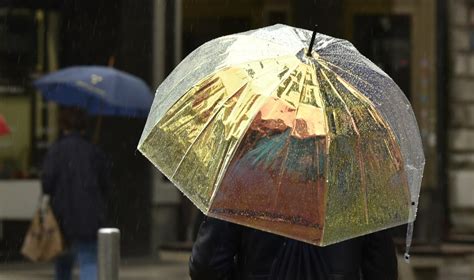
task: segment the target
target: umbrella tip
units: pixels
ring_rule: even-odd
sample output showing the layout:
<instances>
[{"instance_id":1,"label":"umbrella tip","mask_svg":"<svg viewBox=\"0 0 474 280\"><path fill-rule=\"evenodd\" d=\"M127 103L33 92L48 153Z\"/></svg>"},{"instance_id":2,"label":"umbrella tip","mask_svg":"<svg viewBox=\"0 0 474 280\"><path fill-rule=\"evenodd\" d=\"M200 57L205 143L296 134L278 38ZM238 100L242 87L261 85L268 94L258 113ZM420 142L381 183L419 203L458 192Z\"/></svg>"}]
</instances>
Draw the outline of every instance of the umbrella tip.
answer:
<instances>
[{"instance_id":1,"label":"umbrella tip","mask_svg":"<svg viewBox=\"0 0 474 280\"><path fill-rule=\"evenodd\" d=\"M313 30L313 32L312 36L308 50L306 54L308 56L312 56L311 53L312 53L312 49L314 44L316 35L317 33L317 29L318 25L316 23Z\"/></svg>"}]
</instances>

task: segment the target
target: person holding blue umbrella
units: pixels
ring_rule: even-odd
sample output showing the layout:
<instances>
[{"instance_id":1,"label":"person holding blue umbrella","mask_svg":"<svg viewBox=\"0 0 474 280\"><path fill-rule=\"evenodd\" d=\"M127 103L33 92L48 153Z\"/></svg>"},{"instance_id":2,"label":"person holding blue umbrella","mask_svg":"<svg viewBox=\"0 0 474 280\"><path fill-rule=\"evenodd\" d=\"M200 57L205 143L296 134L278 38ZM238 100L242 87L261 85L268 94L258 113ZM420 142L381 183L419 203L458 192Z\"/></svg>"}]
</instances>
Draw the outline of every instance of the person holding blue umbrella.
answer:
<instances>
[{"instance_id":1,"label":"person holding blue umbrella","mask_svg":"<svg viewBox=\"0 0 474 280\"><path fill-rule=\"evenodd\" d=\"M146 118L153 101L153 97L149 88L144 81L137 77L112 67L98 66L73 66L51 73L40 78L33 83L35 87L39 89L45 100L54 102L61 105L66 106L78 107L84 110L90 115L98 116L94 139L97 143L102 121L102 116L115 116L139 118Z\"/></svg>"},{"instance_id":2,"label":"person holding blue umbrella","mask_svg":"<svg viewBox=\"0 0 474 280\"><path fill-rule=\"evenodd\" d=\"M44 160L41 179L43 193L50 196L51 205L63 235L66 251L55 259L55 280L72 280L72 269L76 260L80 268L80 279L94 280L97 276L97 230L105 225L106 210L108 193L112 187L110 172L110 163L101 149L83 137L85 129L86 117L84 112L76 107L61 107L60 114L61 137L49 148Z\"/></svg>"},{"instance_id":3,"label":"person holding blue umbrella","mask_svg":"<svg viewBox=\"0 0 474 280\"><path fill-rule=\"evenodd\" d=\"M68 250L56 259L55 268L55 280L72 280L72 269L76 260L80 268L80 279L93 280L97 278L97 230L105 225L106 210L108 194L112 186L110 172L110 163L102 150L84 137L86 125L86 114L98 116L96 132L96 141L100 124L101 116L146 117L153 98L147 85L141 80L124 72L109 67L95 66L79 66L64 69L45 76L33 82L46 100L60 104L60 117L61 137L50 148L43 163L42 184L43 192L51 196L51 204L65 239Z\"/></svg>"},{"instance_id":4,"label":"person holding blue umbrella","mask_svg":"<svg viewBox=\"0 0 474 280\"><path fill-rule=\"evenodd\" d=\"M146 117L153 101L153 97L149 88L143 80L129 74L110 67L98 66L74 66L44 76L33 83L39 89L46 100L55 102L62 105L80 107L92 115L122 116L129 117Z\"/></svg>"}]
</instances>

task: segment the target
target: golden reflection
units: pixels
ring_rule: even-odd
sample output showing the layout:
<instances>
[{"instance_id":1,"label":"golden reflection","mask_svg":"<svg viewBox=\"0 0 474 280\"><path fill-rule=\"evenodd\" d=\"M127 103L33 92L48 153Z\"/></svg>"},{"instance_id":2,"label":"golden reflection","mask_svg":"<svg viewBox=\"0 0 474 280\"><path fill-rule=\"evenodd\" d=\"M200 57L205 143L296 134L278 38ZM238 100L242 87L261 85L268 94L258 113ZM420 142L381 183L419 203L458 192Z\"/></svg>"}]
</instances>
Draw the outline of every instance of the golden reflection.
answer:
<instances>
[{"instance_id":1,"label":"golden reflection","mask_svg":"<svg viewBox=\"0 0 474 280\"><path fill-rule=\"evenodd\" d=\"M320 57L303 62L296 57L286 56L278 58L252 62L224 68L204 78L186 93L174 104L146 137L140 149L169 179L205 213L212 216L319 245L326 245L359 235L407 222L410 208L407 178L399 146L391 128L369 99L332 71Z\"/></svg>"}]
</instances>

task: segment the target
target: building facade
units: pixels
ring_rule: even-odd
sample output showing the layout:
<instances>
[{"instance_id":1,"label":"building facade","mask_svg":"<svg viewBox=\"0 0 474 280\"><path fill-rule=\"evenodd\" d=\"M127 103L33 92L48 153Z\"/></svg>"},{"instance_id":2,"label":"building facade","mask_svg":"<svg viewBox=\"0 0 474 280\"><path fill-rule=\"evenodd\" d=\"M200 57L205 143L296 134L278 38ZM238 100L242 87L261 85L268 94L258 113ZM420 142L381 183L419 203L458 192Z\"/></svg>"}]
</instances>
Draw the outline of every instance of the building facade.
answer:
<instances>
[{"instance_id":1,"label":"building facade","mask_svg":"<svg viewBox=\"0 0 474 280\"><path fill-rule=\"evenodd\" d=\"M108 64L112 57L116 67L141 77L154 89L185 56L201 44L216 37L278 23L284 23L310 29L317 23L319 32L349 40L363 53L393 77L407 95L415 111L423 141L426 163L415 235L419 242L437 243L455 233L472 235L474 226L474 193L472 188L474 157L474 99L472 94L474 63L472 58L474 15L471 0L448 0L449 21L444 22L445 10L438 0L333 0L329 1L251 0L234 1L212 0L142 0L101 1L99 6L93 0L72 1L28 1L0 2L0 18L0 34L5 40L0 40L0 112L12 126L12 135L0 139L0 189L19 190L17 184L37 189L42 154L58 134L55 104L43 102L40 95L31 87L31 81L40 75L67 66L81 64ZM117 164L115 175L118 182L114 198L112 218L122 230L127 254L154 254L162 247L177 243L188 246L193 234L197 211L163 176L134 151L145 120L128 120L111 118L104 121L107 128L103 133L101 143ZM26 230L28 214L8 216L0 211L0 252L11 252L20 242L18 231ZM37 192L20 191L19 196L34 202ZM443 28L449 31L449 40L443 38Z\"/></svg>"},{"instance_id":2,"label":"building facade","mask_svg":"<svg viewBox=\"0 0 474 280\"><path fill-rule=\"evenodd\" d=\"M448 23L449 37L448 54L449 65L447 73L449 78L448 119L449 128L446 132L449 136L448 149L449 167L449 186L451 219L453 227L453 234L459 238L466 235L472 235L474 231L474 107L474 2L461 0L448 1L449 18Z\"/></svg>"}]
</instances>

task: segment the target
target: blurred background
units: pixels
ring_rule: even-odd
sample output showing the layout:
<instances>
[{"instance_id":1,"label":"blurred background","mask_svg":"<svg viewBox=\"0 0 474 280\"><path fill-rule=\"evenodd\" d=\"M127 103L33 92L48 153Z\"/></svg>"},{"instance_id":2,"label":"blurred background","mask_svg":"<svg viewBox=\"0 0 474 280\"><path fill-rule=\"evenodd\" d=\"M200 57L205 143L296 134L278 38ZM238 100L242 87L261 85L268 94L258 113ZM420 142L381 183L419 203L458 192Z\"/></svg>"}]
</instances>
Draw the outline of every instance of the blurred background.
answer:
<instances>
[{"instance_id":1,"label":"blurred background","mask_svg":"<svg viewBox=\"0 0 474 280\"><path fill-rule=\"evenodd\" d=\"M310 29L317 23L319 32L349 40L365 55L390 75L405 93L413 106L423 139L426 163L414 236L413 258L411 267L401 266L405 279L474 279L474 109L474 1L462 0L200 0L0 0L0 113L10 125L11 134L0 138L0 265L22 261L19 249L37 203L40 190L39 177L43 155L58 135L57 105L44 101L31 82L49 72L73 65L109 65L142 78L154 90L184 57L204 42L220 36L279 23ZM115 162L113 171L115 184L110 214L113 222L122 232L122 258L150 259L157 262L170 252L182 252L185 256L191 247L197 211L173 186L140 155L136 148L145 120L119 117L105 117L103 122L99 144ZM404 228L393 230L401 249L404 243ZM176 259L176 268L186 274L185 257ZM26 265L17 271L28 269ZM158 267L154 274L161 273Z\"/></svg>"}]
</instances>

